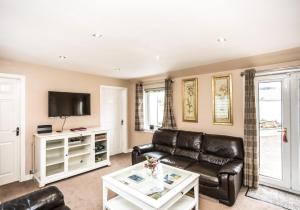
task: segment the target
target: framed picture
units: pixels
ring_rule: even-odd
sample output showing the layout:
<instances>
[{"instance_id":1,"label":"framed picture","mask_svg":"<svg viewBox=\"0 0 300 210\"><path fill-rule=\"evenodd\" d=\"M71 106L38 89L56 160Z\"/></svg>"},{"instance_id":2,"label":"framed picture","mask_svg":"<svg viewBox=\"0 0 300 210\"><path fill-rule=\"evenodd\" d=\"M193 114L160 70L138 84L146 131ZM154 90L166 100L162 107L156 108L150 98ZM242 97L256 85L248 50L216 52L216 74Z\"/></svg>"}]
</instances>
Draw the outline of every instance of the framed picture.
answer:
<instances>
[{"instance_id":1,"label":"framed picture","mask_svg":"<svg viewBox=\"0 0 300 210\"><path fill-rule=\"evenodd\" d=\"M184 79L182 82L182 97L183 121L186 122L198 122L198 79L196 78L192 78L190 79Z\"/></svg>"},{"instance_id":2,"label":"framed picture","mask_svg":"<svg viewBox=\"0 0 300 210\"><path fill-rule=\"evenodd\" d=\"M232 81L230 73L229 75L215 76L212 77L212 85L213 107L213 124L226 125L232 125L233 123L232 102Z\"/></svg>"}]
</instances>

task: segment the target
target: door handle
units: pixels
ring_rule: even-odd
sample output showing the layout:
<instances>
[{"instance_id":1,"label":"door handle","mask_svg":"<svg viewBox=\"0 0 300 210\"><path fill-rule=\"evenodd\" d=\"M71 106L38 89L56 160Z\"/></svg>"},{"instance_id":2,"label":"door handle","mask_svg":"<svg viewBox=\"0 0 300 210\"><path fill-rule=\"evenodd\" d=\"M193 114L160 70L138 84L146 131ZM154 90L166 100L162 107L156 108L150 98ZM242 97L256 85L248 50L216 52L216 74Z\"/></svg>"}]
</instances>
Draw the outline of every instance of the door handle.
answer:
<instances>
[{"instance_id":1,"label":"door handle","mask_svg":"<svg viewBox=\"0 0 300 210\"><path fill-rule=\"evenodd\" d=\"M16 130L12 131L16 133L16 136L19 136L20 132L20 128L18 127L17 126Z\"/></svg>"},{"instance_id":2,"label":"door handle","mask_svg":"<svg viewBox=\"0 0 300 210\"><path fill-rule=\"evenodd\" d=\"M121 120L121 125L124 125L124 120Z\"/></svg>"},{"instance_id":3,"label":"door handle","mask_svg":"<svg viewBox=\"0 0 300 210\"><path fill-rule=\"evenodd\" d=\"M283 130L277 132L281 132L282 134L282 139L283 143L287 143L288 142L287 135L287 128L283 128Z\"/></svg>"}]
</instances>

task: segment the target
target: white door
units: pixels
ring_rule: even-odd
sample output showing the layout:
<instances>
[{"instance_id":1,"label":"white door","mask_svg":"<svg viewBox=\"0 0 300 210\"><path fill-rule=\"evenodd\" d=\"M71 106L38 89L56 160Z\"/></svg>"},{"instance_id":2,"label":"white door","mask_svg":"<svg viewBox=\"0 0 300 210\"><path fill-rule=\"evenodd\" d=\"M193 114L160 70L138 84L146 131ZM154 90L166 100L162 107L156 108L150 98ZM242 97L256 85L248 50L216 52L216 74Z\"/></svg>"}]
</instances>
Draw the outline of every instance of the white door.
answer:
<instances>
[{"instance_id":1,"label":"white door","mask_svg":"<svg viewBox=\"0 0 300 210\"><path fill-rule=\"evenodd\" d=\"M19 180L20 176L20 163L19 159L20 151L20 130L19 132L20 124L20 81L17 79L4 78L0 78L0 185L6 184L12 182Z\"/></svg>"},{"instance_id":2,"label":"white door","mask_svg":"<svg viewBox=\"0 0 300 210\"><path fill-rule=\"evenodd\" d=\"M281 76L271 76L259 77L257 78L258 120L259 124L258 128L259 138L259 152L260 174L260 180L280 187L289 187L290 183L290 142L286 131L290 131L289 122L290 121L289 114L289 82L287 77L285 75Z\"/></svg>"},{"instance_id":3,"label":"white door","mask_svg":"<svg viewBox=\"0 0 300 210\"><path fill-rule=\"evenodd\" d=\"M109 143L110 147L110 155L118 154L123 152L124 144L127 140L124 135L124 128L126 121L125 117L126 109L124 109L125 103L123 95L123 90L119 88L113 87L101 87L100 98L100 115L101 121L100 123L101 127L105 128L109 130L110 139Z\"/></svg>"},{"instance_id":4,"label":"white door","mask_svg":"<svg viewBox=\"0 0 300 210\"><path fill-rule=\"evenodd\" d=\"M259 155L260 177L260 182L271 186L294 191L299 191L299 174L300 166L299 168L300 158L299 154L300 148L299 137L299 126L300 90L300 75L296 73L289 73L289 74L262 76L256 78L258 124Z\"/></svg>"}]
</instances>

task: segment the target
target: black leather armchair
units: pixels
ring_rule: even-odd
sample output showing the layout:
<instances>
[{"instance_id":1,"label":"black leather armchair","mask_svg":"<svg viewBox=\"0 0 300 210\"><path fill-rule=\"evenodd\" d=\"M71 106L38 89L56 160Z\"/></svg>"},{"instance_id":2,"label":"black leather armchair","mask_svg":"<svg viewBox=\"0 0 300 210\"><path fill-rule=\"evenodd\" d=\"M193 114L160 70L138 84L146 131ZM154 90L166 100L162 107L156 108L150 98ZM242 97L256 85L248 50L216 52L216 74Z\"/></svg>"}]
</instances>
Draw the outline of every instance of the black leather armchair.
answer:
<instances>
[{"instance_id":1,"label":"black leather armchair","mask_svg":"<svg viewBox=\"0 0 300 210\"><path fill-rule=\"evenodd\" d=\"M187 170L195 172L200 174L199 181L199 189L200 193L216 198L222 203L231 206L233 205L235 201L243 181L243 161L244 155L243 146L243 142L242 138L220 135L204 134L200 132L195 132L171 130L159 130L154 133L152 144L141 145L133 147L132 158L132 164L135 164L145 160L147 156L157 158L160 162Z\"/></svg>"},{"instance_id":2,"label":"black leather armchair","mask_svg":"<svg viewBox=\"0 0 300 210\"><path fill-rule=\"evenodd\" d=\"M0 210L70 210L70 208L65 205L64 201L64 197L57 187L51 186L28 194L4 203L0 205Z\"/></svg>"}]
</instances>

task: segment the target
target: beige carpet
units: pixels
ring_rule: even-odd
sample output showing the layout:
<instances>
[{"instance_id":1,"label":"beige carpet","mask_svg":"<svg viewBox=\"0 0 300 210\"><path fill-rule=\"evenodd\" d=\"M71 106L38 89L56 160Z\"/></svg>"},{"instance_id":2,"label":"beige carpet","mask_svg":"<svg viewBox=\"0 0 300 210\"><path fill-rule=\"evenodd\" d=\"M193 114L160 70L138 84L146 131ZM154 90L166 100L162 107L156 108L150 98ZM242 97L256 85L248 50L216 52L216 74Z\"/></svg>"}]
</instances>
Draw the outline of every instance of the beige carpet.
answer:
<instances>
[{"instance_id":1,"label":"beige carpet","mask_svg":"<svg viewBox=\"0 0 300 210\"><path fill-rule=\"evenodd\" d=\"M101 176L125 167L131 165L131 161L130 154L121 154L111 158L112 163L111 166L96 170L64 180L51 184L58 187L64 194L66 203L72 210L102 210L102 185ZM243 188L240 193L234 206L230 207L220 204L216 200L203 196L200 197L200 210L224 210L228 209L237 210L282 210L282 208L263 202L245 196L246 188ZM6 185L0 187L0 201L3 202L12 199L29 192L39 189L36 183L31 181L20 183L14 183ZM113 196L112 192L109 196Z\"/></svg>"}]
</instances>

